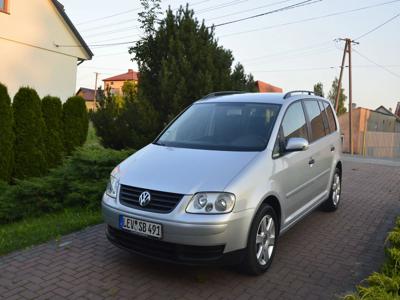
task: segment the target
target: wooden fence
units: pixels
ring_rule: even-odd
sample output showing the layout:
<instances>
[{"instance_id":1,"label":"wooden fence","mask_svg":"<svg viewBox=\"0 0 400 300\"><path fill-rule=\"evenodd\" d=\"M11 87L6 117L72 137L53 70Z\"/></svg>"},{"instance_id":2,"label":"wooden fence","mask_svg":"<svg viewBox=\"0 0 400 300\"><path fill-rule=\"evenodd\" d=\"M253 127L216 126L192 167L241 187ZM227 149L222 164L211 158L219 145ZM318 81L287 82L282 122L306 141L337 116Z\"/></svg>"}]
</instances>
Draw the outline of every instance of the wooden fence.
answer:
<instances>
[{"instance_id":1,"label":"wooden fence","mask_svg":"<svg viewBox=\"0 0 400 300\"><path fill-rule=\"evenodd\" d=\"M370 157L383 158L389 158L400 159L400 133L384 132L366 132L366 134L362 136L362 145L361 147L362 153L359 154Z\"/></svg>"}]
</instances>

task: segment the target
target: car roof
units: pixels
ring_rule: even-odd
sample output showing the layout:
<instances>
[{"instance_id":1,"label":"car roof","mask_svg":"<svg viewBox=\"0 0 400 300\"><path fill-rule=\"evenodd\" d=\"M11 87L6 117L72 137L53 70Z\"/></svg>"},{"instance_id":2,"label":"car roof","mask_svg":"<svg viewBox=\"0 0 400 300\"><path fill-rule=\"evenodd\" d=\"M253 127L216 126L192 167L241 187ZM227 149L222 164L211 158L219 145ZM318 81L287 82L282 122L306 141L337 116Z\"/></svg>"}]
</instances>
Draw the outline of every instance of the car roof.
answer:
<instances>
[{"instance_id":1,"label":"car roof","mask_svg":"<svg viewBox=\"0 0 400 300\"><path fill-rule=\"evenodd\" d=\"M194 103L219 103L225 102L240 103L244 102L255 103L263 103L278 104L289 103L301 99L318 99L327 101L326 99L313 95L297 94L284 99L285 93L237 93L239 94L219 95L201 99Z\"/></svg>"}]
</instances>

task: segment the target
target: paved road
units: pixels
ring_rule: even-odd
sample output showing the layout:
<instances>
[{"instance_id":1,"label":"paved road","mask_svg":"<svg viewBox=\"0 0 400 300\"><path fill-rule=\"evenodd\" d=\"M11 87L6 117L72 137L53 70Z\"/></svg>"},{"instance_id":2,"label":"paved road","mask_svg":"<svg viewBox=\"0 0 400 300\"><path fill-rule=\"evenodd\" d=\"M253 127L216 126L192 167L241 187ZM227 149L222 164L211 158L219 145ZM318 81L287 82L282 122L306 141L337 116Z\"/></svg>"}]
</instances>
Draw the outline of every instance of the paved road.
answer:
<instances>
[{"instance_id":1,"label":"paved road","mask_svg":"<svg viewBox=\"0 0 400 300\"><path fill-rule=\"evenodd\" d=\"M399 198L400 192L400 168L352 162L347 162L344 171L344 184L342 204L339 210L333 213L314 212L292 229L280 239L275 260L269 272L259 277L250 277L239 273L231 268L203 268L185 267L156 262L131 255L110 245L104 237L104 225L99 225L80 232L63 237L61 243L51 242L26 251L18 252L0 258L0 298L13 299L159 299L334 299L347 293L368 274L377 269L383 260L383 243L387 232L393 225L394 219L400 212Z\"/></svg>"}]
</instances>

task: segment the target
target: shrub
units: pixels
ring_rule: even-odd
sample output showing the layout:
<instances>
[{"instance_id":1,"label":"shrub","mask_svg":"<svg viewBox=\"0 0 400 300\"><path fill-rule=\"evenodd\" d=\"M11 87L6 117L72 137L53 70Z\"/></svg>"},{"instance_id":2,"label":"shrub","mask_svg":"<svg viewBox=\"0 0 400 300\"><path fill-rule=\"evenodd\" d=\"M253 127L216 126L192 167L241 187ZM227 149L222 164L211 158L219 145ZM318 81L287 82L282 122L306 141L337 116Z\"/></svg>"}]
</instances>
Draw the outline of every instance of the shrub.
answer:
<instances>
[{"instance_id":1,"label":"shrub","mask_svg":"<svg viewBox=\"0 0 400 300\"><path fill-rule=\"evenodd\" d=\"M386 260L380 272L375 272L366 279L366 285L361 285L357 287L357 292L351 295L347 295L344 299L346 300L371 299L371 300L378 299L400 299L400 218L398 218L395 227L388 235L387 240L388 246L386 249Z\"/></svg>"},{"instance_id":2,"label":"shrub","mask_svg":"<svg viewBox=\"0 0 400 300\"><path fill-rule=\"evenodd\" d=\"M144 101L140 101L135 93L126 93L124 97L124 105L120 106L115 97L111 95L100 102L100 106L97 111L92 113L91 118L97 134L100 138L101 144L105 147L119 150L128 148L139 149L152 141L156 137L157 131L157 114L148 102Z\"/></svg>"},{"instance_id":3,"label":"shrub","mask_svg":"<svg viewBox=\"0 0 400 300\"><path fill-rule=\"evenodd\" d=\"M4 85L0 84L0 149L0 180L10 181L13 164L13 152L14 138L15 138L13 130L13 115L11 105L11 100L8 94L7 88Z\"/></svg>"},{"instance_id":4,"label":"shrub","mask_svg":"<svg viewBox=\"0 0 400 300\"><path fill-rule=\"evenodd\" d=\"M60 99L56 97L46 96L42 101L42 112L46 128L44 140L46 153L46 158L47 164L49 168L53 168L61 164L63 156L64 148L62 140L62 105Z\"/></svg>"},{"instance_id":5,"label":"shrub","mask_svg":"<svg viewBox=\"0 0 400 300\"><path fill-rule=\"evenodd\" d=\"M47 166L45 156L44 140L43 136L45 131L45 126L41 110L41 102L39 97L35 90L27 87L22 87L17 93L14 98L13 104L15 136L16 136L14 149L15 159L14 169L13 173L16 179L21 179L31 177L44 175L47 170Z\"/></svg>"},{"instance_id":6,"label":"shrub","mask_svg":"<svg viewBox=\"0 0 400 300\"><path fill-rule=\"evenodd\" d=\"M46 213L60 210L69 207L81 207L98 208L110 173L114 167L129 155L133 151L122 151L108 150L98 146L93 146L78 149L68 158L62 166L51 170L47 176L17 181L16 185L5 185L0 183L0 223L9 223L24 218L38 216Z\"/></svg>"},{"instance_id":7,"label":"shrub","mask_svg":"<svg viewBox=\"0 0 400 300\"><path fill-rule=\"evenodd\" d=\"M81 146L85 143L88 132L88 114L86 109L85 100L81 97L75 96L70 98L64 103L63 108L63 130L64 146L66 152L69 156L76 147Z\"/></svg>"}]
</instances>

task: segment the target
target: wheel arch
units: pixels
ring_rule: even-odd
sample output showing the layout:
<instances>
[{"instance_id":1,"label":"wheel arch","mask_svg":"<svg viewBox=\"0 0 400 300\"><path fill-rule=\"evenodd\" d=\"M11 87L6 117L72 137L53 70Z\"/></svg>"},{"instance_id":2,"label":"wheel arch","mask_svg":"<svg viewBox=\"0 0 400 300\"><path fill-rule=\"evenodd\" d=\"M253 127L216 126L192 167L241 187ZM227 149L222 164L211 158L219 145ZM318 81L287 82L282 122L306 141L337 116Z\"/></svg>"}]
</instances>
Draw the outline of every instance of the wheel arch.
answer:
<instances>
[{"instance_id":1,"label":"wheel arch","mask_svg":"<svg viewBox=\"0 0 400 300\"><path fill-rule=\"evenodd\" d=\"M340 176L342 176L342 162L340 161L339 160L336 164L336 169L337 167L340 171Z\"/></svg>"},{"instance_id":2,"label":"wheel arch","mask_svg":"<svg viewBox=\"0 0 400 300\"><path fill-rule=\"evenodd\" d=\"M271 206L274 210L278 218L278 223L279 227L278 229L280 232L282 215L282 210L281 205L278 198L274 195L269 195L262 201L260 206L266 204Z\"/></svg>"}]
</instances>

